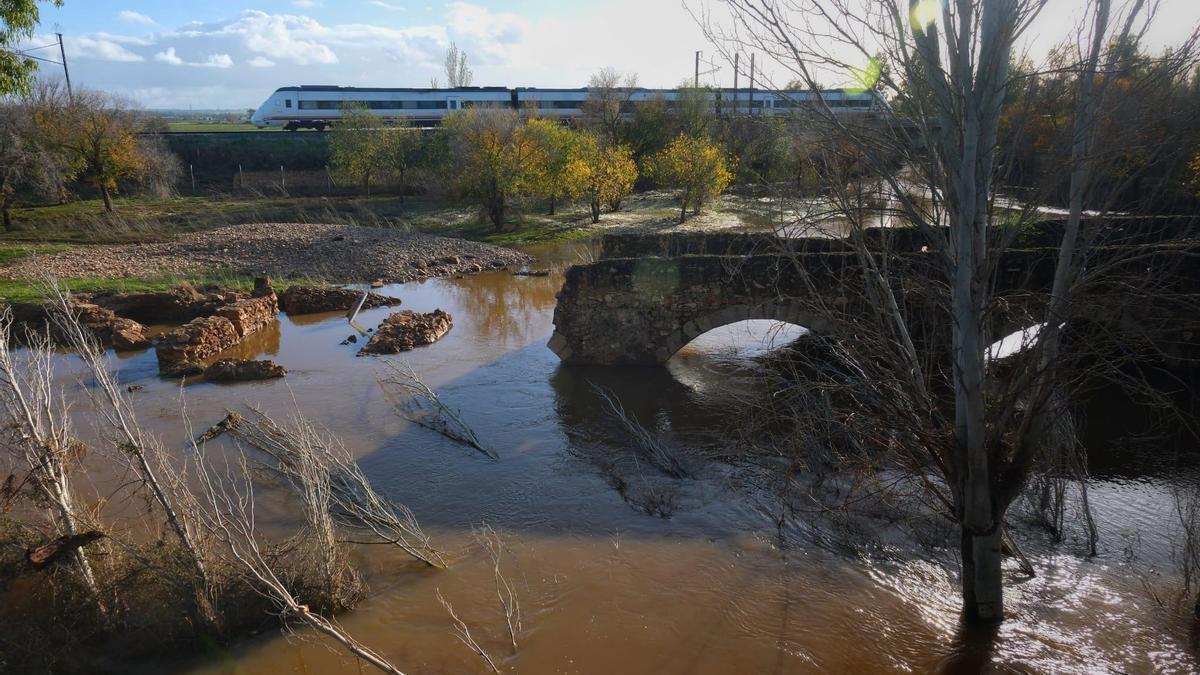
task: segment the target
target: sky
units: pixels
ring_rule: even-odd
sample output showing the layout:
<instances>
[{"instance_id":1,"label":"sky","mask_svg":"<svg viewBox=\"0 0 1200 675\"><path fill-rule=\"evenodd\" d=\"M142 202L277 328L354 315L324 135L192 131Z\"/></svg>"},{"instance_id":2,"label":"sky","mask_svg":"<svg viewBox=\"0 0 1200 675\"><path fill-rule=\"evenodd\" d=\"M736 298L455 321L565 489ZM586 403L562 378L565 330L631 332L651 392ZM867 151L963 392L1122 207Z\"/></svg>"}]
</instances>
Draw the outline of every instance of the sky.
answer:
<instances>
[{"instance_id":1,"label":"sky","mask_svg":"<svg viewBox=\"0 0 1200 675\"><path fill-rule=\"evenodd\" d=\"M589 75L606 66L637 74L640 86L673 87L693 74L695 51L701 50L715 71L701 79L708 84L732 86L732 68L717 61L717 54L682 0L338 0L66 0L61 8L43 4L39 33L25 45L35 47L55 41L53 33L62 31L73 83L117 93L150 108L239 109L256 107L277 87L304 84L355 86L424 87L441 74L445 50L452 41L467 53L476 86L584 87ZM1200 20L1200 0L1161 0L1160 19L1148 42L1153 46L1178 43ZM1052 0L1029 37L1034 54L1062 36L1064 28L1077 22L1084 0ZM720 13L720 0L686 0L693 10L705 5ZM58 66L43 64L43 74L54 75ZM52 49L34 53L57 58Z\"/></svg>"}]
</instances>

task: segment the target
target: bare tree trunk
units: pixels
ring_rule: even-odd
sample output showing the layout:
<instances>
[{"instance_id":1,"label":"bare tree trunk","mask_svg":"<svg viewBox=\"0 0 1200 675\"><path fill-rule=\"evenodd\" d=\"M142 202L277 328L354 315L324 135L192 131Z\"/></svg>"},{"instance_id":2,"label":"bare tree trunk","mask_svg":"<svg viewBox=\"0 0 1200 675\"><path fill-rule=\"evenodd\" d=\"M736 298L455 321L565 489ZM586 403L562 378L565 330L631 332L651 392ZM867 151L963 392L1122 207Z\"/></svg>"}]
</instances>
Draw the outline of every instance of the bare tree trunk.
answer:
<instances>
[{"instance_id":1,"label":"bare tree trunk","mask_svg":"<svg viewBox=\"0 0 1200 675\"><path fill-rule=\"evenodd\" d=\"M102 183L100 186L101 193L104 205L105 211L111 214L114 210L110 191L108 186Z\"/></svg>"},{"instance_id":2,"label":"bare tree trunk","mask_svg":"<svg viewBox=\"0 0 1200 675\"><path fill-rule=\"evenodd\" d=\"M598 223L600 216L601 208L601 204L599 198L595 198L591 200L590 205L593 223Z\"/></svg>"},{"instance_id":3,"label":"bare tree trunk","mask_svg":"<svg viewBox=\"0 0 1200 675\"><path fill-rule=\"evenodd\" d=\"M551 196L549 200L549 215L555 215L556 209L556 200L554 196Z\"/></svg>"}]
</instances>

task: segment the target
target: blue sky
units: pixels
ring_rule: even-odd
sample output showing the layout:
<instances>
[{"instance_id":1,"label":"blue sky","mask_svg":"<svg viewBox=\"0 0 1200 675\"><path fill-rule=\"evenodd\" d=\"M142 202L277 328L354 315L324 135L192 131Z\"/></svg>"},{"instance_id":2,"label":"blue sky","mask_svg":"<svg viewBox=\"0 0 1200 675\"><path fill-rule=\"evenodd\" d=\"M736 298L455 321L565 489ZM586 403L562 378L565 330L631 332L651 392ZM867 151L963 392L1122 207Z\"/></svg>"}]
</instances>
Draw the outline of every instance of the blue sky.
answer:
<instances>
[{"instance_id":1,"label":"blue sky","mask_svg":"<svg viewBox=\"0 0 1200 675\"><path fill-rule=\"evenodd\" d=\"M362 86L428 86L432 77L440 76L445 49L452 40L468 53L477 85L557 87L585 85L588 75L606 66L637 74L642 86L671 88L692 75L694 51L716 55L681 0L208 0L185 2L171 0L66 0L62 8L42 5L42 25L30 46L52 41L54 31L63 31L73 82L121 94L151 108L254 108L280 85L331 84ZM1153 45L1177 43L1200 21L1200 0L1162 0L1160 21L1148 41ZM1085 0L1051 0L1028 40L1035 57L1077 21ZM705 78L708 84L732 85L732 69L726 64L719 73ZM686 0L691 7L721 8L718 0ZM767 76L787 77L767 66Z\"/></svg>"}]
</instances>

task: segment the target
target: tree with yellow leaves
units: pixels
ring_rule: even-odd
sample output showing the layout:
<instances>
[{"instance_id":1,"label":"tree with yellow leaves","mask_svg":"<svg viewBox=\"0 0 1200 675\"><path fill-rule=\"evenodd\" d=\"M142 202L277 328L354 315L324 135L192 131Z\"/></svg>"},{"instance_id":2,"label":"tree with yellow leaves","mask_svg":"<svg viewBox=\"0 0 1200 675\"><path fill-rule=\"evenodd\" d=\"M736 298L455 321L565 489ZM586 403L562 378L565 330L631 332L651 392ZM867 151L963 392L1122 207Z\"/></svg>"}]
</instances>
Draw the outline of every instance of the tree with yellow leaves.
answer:
<instances>
[{"instance_id":1,"label":"tree with yellow leaves","mask_svg":"<svg viewBox=\"0 0 1200 675\"><path fill-rule=\"evenodd\" d=\"M574 148L578 141L579 134L553 120L542 118L528 119L522 132L532 145L540 160L532 169L533 191L549 201L549 214L554 215L558 201L570 195L571 191L568 182L568 168L574 156Z\"/></svg>"},{"instance_id":2,"label":"tree with yellow leaves","mask_svg":"<svg viewBox=\"0 0 1200 675\"><path fill-rule=\"evenodd\" d=\"M584 133L579 135L572 152L571 159L566 168L567 182L573 196L585 198L589 203L593 223L598 223L602 205L606 205L611 209L625 196L631 192L638 173L631 148L624 145L604 145L594 133Z\"/></svg>"},{"instance_id":3,"label":"tree with yellow leaves","mask_svg":"<svg viewBox=\"0 0 1200 675\"><path fill-rule=\"evenodd\" d=\"M107 213L114 211L112 197L122 182L131 179L143 182L156 178L150 174L156 171L177 172L178 163L167 155L164 162L158 155L160 148L138 137L146 126L147 118L133 110L121 100L97 91L78 90L67 104L42 102L33 112L35 122L47 135L66 161L76 179L97 189L100 193Z\"/></svg>"},{"instance_id":4,"label":"tree with yellow leaves","mask_svg":"<svg viewBox=\"0 0 1200 675\"><path fill-rule=\"evenodd\" d=\"M340 121L334 125L330 140L330 167L334 179L341 184L360 185L365 195L370 196L372 180L378 181L396 179L402 183L419 139L416 131L408 128L391 128L364 107L351 105L343 108ZM402 119L394 122L402 124Z\"/></svg>"},{"instance_id":5,"label":"tree with yellow leaves","mask_svg":"<svg viewBox=\"0 0 1200 675\"><path fill-rule=\"evenodd\" d=\"M696 214L704 203L716 197L728 187L733 177L726 154L720 145L708 139L688 136L682 133L664 149L648 158L646 164L649 174L659 185L679 190L681 200L680 223L685 222L689 205Z\"/></svg>"},{"instance_id":6,"label":"tree with yellow leaves","mask_svg":"<svg viewBox=\"0 0 1200 675\"><path fill-rule=\"evenodd\" d=\"M514 201L535 192L538 178L542 173L543 157L540 149L530 138L515 111L473 108L452 113L443 119L442 126L449 153L448 169L458 192L479 202L497 232L502 231L508 209Z\"/></svg>"}]
</instances>

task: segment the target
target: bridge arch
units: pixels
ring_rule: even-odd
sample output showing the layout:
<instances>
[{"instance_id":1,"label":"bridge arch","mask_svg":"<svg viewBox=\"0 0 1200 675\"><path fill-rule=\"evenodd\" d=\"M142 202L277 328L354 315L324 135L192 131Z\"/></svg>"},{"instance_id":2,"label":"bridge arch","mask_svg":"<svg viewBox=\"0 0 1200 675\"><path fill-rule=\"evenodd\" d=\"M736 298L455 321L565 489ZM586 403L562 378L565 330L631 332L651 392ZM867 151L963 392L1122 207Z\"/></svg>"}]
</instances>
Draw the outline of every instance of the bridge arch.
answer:
<instances>
[{"instance_id":1,"label":"bridge arch","mask_svg":"<svg viewBox=\"0 0 1200 675\"><path fill-rule=\"evenodd\" d=\"M777 299L758 303L731 305L718 309L698 317L682 325L675 331L663 337L655 355L663 364L695 339L712 330L743 321L758 320L771 320L795 325L814 332L827 332L829 328L824 319L804 310L796 302L783 299Z\"/></svg>"}]
</instances>

